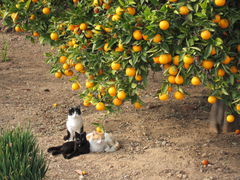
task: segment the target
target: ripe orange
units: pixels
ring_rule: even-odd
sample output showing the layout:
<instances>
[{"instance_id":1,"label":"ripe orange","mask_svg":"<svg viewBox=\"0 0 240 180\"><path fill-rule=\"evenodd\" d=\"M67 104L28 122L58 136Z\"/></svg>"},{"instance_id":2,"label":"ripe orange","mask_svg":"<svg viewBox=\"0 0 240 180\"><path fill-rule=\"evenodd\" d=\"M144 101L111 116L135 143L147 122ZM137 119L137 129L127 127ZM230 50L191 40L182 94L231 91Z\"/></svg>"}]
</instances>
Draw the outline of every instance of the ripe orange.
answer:
<instances>
[{"instance_id":1,"label":"ripe orange","mask_svg":"<svg viewBox=\"0 0 240 180\"><path fill-rule=\"evenodd\" d=\"M122 18L118 15L116 14L112 16L112 21L118 21Z\"/></svg>"},{"instance_id":2,"label":"ripe orange","mask_svg":"<svg viewBox=\"0 0 240 180\"><path fill-rule=\"evenodd\" d=\"M160 63L159 60L159 56L157 57L153 57L154 64L155 63Z\"/></svg>"},{"instance_id":3,"label":"ripe orange","mask_svg":"<svg viewBox=\"0 0 240 180\"><path fill-rule=\"evenodd\" d=\"M15 29L16 32L21 32L22 31L20 26L16 26Z\"/></svg>"},{"instance_id":4,"label":"ripe orange","mask_svg":"<svg viewBox=\"0 0 240 180\"><path fill-rule=\"evenodd\" d=\"M112 62L111 65L112 70L119 70L121 68L121 64L114 62Z\"/></svg>"},{"instance_id":5,"label":"ripe orange","mask_svg":"<svg viewBox=\"0 0 240 180\"><path fill-rule=\"evenodd\" d=\"M179 75L175 77L175 83L179 85L184 83L184 80L182 76L180 75Z\"/></svg>"},{"instance_id":6,"label":"ripe orange","mask_svg":"<svg viewBox=\"0 0 240 180\"><path fill-rule=\"evenodd\" d=\"M55 78L61 78L62 77L62 73L60 72L55 72L54 76L55 74Z\"/></svg>"},{"instance_id":7,"label":"ripe orange","mask_svg":"<svg viewBox=\"0 0 240 180\"><path fill-rule=\"evenodd\" d=\"M184 55L183 60L184 63L187 64L192 64L194 62L194 58L192 56L188 55Z\"/></svg>"},{"instance_id":8,"label":"ripe orange","mask_svg":"<svg viewBox=\"0 0 240 180\"><path fill-rule=\"evenodd\" d=\"M175 81L175 76L170 75L168 78L169 83L173 84L177 83Z\"/></svg>"},{"instance_id":9,"label":"ripe orange","mask_svg":"<svg viewBox=\"0 0 240 180\"><path fill-rule=\"evenodd\" d=\"M80 1L78 0L73 0L73 3L78 3Z\"/></svg>"},{"instance_id":10,"label":"ripe orange","mask_svg":"<svg viewBox=\"0 0 240 180\"><path fill-rule=\"evenodd\" d=\"M174 94L175 99L180 100L184 99L184 94L179 91L176 91Z\"/></svg>"},{"instance_id":11,"label":"ripe orange","mask_svg":"<svg viewBox=\"0 0 240 180\"><path fill-rule=\"evenodd\" d=\"M68 28L69 30L74 31L75 27L74 25L69 25Z\"/></svg>"},{"instance_id":12,"label":"ripe orange","mask_svg":"<svg viewBox=\"0 0 240 180\"><path fill-rule=\"evenodd\" d=\"M32 0L32 2L36 3L37 2L39 1L37 0Z\"/></svg>"},{"instance_id":13,"label":"ripe orange","mask_svg":"<svg viewBox=\"0 0 240 180\"><path fill-rule=\"evenodd\" d=\"M143 38L142 33L140 30L135 30L133 33L133 38L136 40L141 40Z\"/></svg>"},{"instance_id":14,"label":"ripe orange","mask_svg":"<svg viewBox=\"0 0 240 180\"><path fill-rule=\"evenodd\" d=\"M223 29L225 29L229 27L229 21L226 19L221 19L218 24L219 24L219 26Z\"/></svg>"},{"instance_id":15,"label":"ripe orange","mask_svg":"<svg viewBox=\"0 0 240 180\"><path fill-rule=\"evenodd\" d=\"M84 68L83 64L79 63L78 62L75 66L75 70L81 72L85 69Z\"/></svg>"},{"instance_id":16,"label":"ripe orange","mask_svg":"<svg viewBox=\"0 0 240 180\"><path fill-rule=\"evenodd\" d=\"M72 86L72 90L76 90L80 88L80 87L79 83L73 83Z\"/></svg>"},{"instance_id":17,"label":"ripe orange","mask_svg":"<svg viewBox=\"0 0 240 180\"><path fill-rule=\"evenodd\" d=\"M232 59L228 56L227 55L222 63L225 64L229 64L231 60Z\"/></svg>"},{"instance_id":18,"label":"ripe orange","mask_svg":"<svg viewBox=\"0 0 240 180\"><path fill-rule=\"evenodd\" d=\"M209 60L203 60L202 63L202 65L204 68L209 70L209 69L213 68L214 64L215 63Z\"/></svg>"},{"instance_id":19,"label":"ripe orange","mask_svg":"<svg viewBox=\"0 0 240 180\"><path fill-rule=\"evenodd\" d=\"M33 36L36 37L40 36L39 35L39 33L37 32L33 32Z\"/></svg>"},{"instance_id":20,"label":"ripe orange","mask_svg":"<svg viewBox=\"0 0 240 180\"><path fill-rule=\"evenodd\" d=\"M168 63L172 62L172 55L171 54L167 54L168 58Z\"/></svg>"},{"instance_id":21,"label":"ripe orange","mask_svg":"<svg viewBox=\"0 0 240 180\"><path fill-rule=\"evenodd\" d=\"M124 11L125 10L120 7L117 7L116 10L116 14L118 15L122 15L122 14Z\"/></svg>"},{"instance_id":22,"label":"ripe orange","mask_svg":"<svg viewBox=\"0 0 240 180\"><path fill-rule=\"evenodd\" d=\"M154 36L153 41L155 43L159 43L161 40L161 36L162 35L158 34Z\"/></svg>"},{"instance_id":23,"label":"ripe orange","mask_svg":"<svg viewBox=\"0 0 240 180\"><path fill-rule=\"evenodd\" d=\"M236 110L239 111L240 111L240 104L237 104L236 106Z\"/></svg>"},{"instance_id":24,"label":"ripe orange","mask_svg":"<svg viewBox=\"0 0 240 180\"><path fill-rule=\"evenodd\" d=\"M188 15L189 13L189 8L186 6L181 6L179 9L179 13L182 15Z\"/></svg>"},{"instance_id":25,"label":"ripe orange","mask_svg":"<svg viewBox=\"0 0 240 180\"><path fill-rule=\"evenodd\" d=\"M211 51L211 55L213 56L216 55L216 50L214 46Z\"/></svg>"},{"instance_id":26,"label":"ripe orange","mask_svg":"<svg viewBox=\"0 0 240 180\"><path fill-rule=\"evenodd\" d=\"M64 73L66 76L72 76L73 75L73 71L68 69L69 70L65 70Z\"/></svg>"},{"instance_id":27,"label":"ripe orange","mask_svg":"<svg viewBox=\"0 0 240 180\"><path fill-rule=\"evenodd\" d=\"M204 40L209 40L211 37L211 32L207 31L209 30L205 30L201 32L201 38Z\"/></svg>"},{"instance_id":28,"label":"ripe orange","mask_svg":"<svg viewBox=\"0 0 240 180\"><path fill-rule=\"evenodd\" d=\"M214 104L217 100L215 96L210 96L208 97L208 101L210 104Z\"/></svg>"},{"instance_id":29,"label":"ripe orange","mask_svg":"<svg viewBox=\"0 0 240 180\"><path fill-rule=\"evenodd\" d=\"M140 52L142 50L142 46L138 45L133 45L132 48L133 51L136 52Z\"/></svg>"},{"instance_id":30,"label":"ripe orange","mask_svg":"<svg viewBox=\"0 0 240 180\"><path fill-rule=\"evenodd\" d=\"M175 55L177 56L174 56L173 60L173 64L177 66L179 65L180 58L179 55Z\"/></svg>"},{"instance_id":31,"label":"ripe orange","mask_svg":"<svg viewBox=\"0 0 240 180\"><path fill-rule=\"evenodd\" d=\"M225 71L222 69L218 69L217 74L219 77L223 77L225 75Z\"/></svg>"},{"instance_id":32,"label":"ripe orange","mask_svg":"<svg viewBox=\"0 0 240 180\"><path fill-rule=\"evenodd\" d=\"M201 83L201 81L198 77L194 76L191 80L191 84L195 86L202 84Z\"/></svg>"},{"instance_id":33,"label":"ripe orange","mask_svg":"<svg viewBox=\"0 0 240 180\"><path fill-rule=\"evenodd\" d=\"M169 85L167 91L170 92L172 92L173 88L170 86Z\"/></svg>"},{"instance_id":34,"label":"ripe orange","mask_svg":"<svg viewBox=\"0 0 240 180\"><path fill-rule=\"evenodd\" d=\"M233 74L236 74L238 72L238 68L236 66L232 66L231 65L230 70Z\"/></svg>"},{"instance_id":35,"label":"ripe orange","mask_svg":"<svg viewBox=\"0 0 240 180\"><path fill-rule=\"evenodd\" d=\"M170 2L177 2L179 0L167 0Z\"/></svg>"},{"instance_id":36,"label":"ripe orange","mask_svg":"<svg viewBox=\"0 0 240 180\"><path fill-rule=\"evenodd\" d=\"M159 26L161 30L167 30L170 26L169 22L166 20L162 20L161 22L160 20Z\"/></svg>"},{"instance_id":37,"label":"ripe orange","mask_svg":"<svg viewBox=\"0 0 240 180\"><path fill-rule=\"evenodd\" d=\"M107 46L110 44L106 43L105 43L103 48L106 53L108 51L112 49Z\"/></svg>"},{"instance_id":38,"label":"ripe orange","mask_svg":"<svg viewBox=\"0 0 240 180\"><path fill-rule=\"evenodd\" d=\"M110 87L108 90L109 95L112 96L116 96L117 92L116 88L114 87Z\"/></svg>"},{"instance_id":39,"label":"ripe orange","mask_svg":"<svg viewBox=\"0 0 240 180\"><path fill-rule=\"evenodd\" d=\"M240 52L240 44L238 44L237 47L237 51Z\"/></svg>"},{"instance_id":40,"label":"ripe orange","mask_svg":"<svg viewBox=\"0 0 240 180\"><path fill-rule=\"evenodd\" d=\"M126 98L126 93L123 91L119 91L117 94L118 99L123 100Z\"/></svg>"},{"instance_id":41,"label":"ripe orange","mask_svg":"<svg viewBox=\"0 0 240 180\"><path fill-rule=\"evenodd\" d=\"M135 78L136 81L142 81L142 76L140 75L136 75Z\"/></svg>"},{"instance_id":42,"label":"ripe orange","mask_svg":"<svg viewBox=\"0 0 240 180\"><path fill-rule=\"evenodd\" d=\"M85 99L83 102L83 105L86 106L90 106L92 104L88 101L90 100Z\"/></svg>"},{"instance_id":43,"label":"ripe orange","mask_svg":"<svg viewBox=\"0 0 240 180\"><path fill-rule=\"evenodd\" d=\"M56 32L52 32L50 35L51 40L56 40L54 41L58 40L58 34Z\"/></svg>"},{"instance_id":44,"label":"ripe orange","mask_svg":"<svg viewBox=\"0 0 240 180\"><path fill-rule=\"evenodd\" d=\"M135 76L136 72L135 68L131 67L127 67L129 68L126 68L126 75L130 77L131 77Z\"/></svg>"},{"instance_id":45,"label":"ripe orange","mask_svg":"<svg viewBox=\"0 0 240 180\"><path fill-rule=\"evenodd\" d=\"M116 106L120 106L122 104L122 100L121 100L117 98L116 97L113 101L113 104Z\"/></svg>"},{"instance_id":46,"label":"ripe orange","mask_svg":"<svg viewBox=\"0 0 240 180\"><path fill-rule=\"evenodd\" d=\"M174 66L170 66L169 70L168 71L170 75L175 75L173 76L177 75L178 71L178 70L179 69Z\"/></svg>"},{"instance_id":47,"label":"ripe orange","mask_svg":"<svg viewBox=\"0 0 240 180\"><path fill-rule=\"evenodd\" d=\"M191 64L188 64L184 63L183 66L185 69L189 69L190 65Z\"/></svg>"},{"instance_id":48,"label":"ripe orange","mask_svg":"<svg viewBox=\"0 0 240 180\"><path fill-rule=\"evenodd\" d=\"M134 105L134 106L136 109L140 109L142 106L139 102L135 102Z\"/></svg>"},{"instance_id":49,"label":"ripe orange","mask_svg":"<svg viewBox=\"0 0 240 180\"><path fill-rule=\"evenodd\" d=\"M159 99L163 101L165 101L169 99L169 98L168 94L159 94Z\"/></svg>"},{"instance_id":50,"label":"ripe orange","mask_svg":"<svg viewBox=\"0 0 240 180\"><path fill-rule=\"evenodd\" d=\"M60 56L59 61L59 62L64 64L67 60L67 57L65 56Z\"/></svg>"},{"instance_id":51,"label":"ripe orange","mask_svg":"<svg viewBox=\"0 0 240 180\"><path fill-rule=\"evenodd\" d=\"M102 102L100 102L96 104L96 110L101 111L105 109L105 104Z\"/></svg>"},{"instance_id":52,"label":"ripe orange","mask_svg":"<svg viewBox=\"0 0 240 180\"><path fill-rule=\"evenodd\" d=\"M235 118L233 115L228 115L226 119L227 121L227 122L231 123L234 122Z\"/></svg>"},{"instance_id":53,"label":"ripe orange","mask_svg":"<svg viewBox=\"0 0 240 180\"><path fill-rule=\"evenodd\" d=\"M85 35L86 38L92 38L93 36L93 32L90 30L86 30Z\"/></svg>"},{"instance_id":54,"label":"ripe orange","mask_svg":"<svg viewBox=\"0 0 240 180\"><path fill-rule=\"evenodd\" d=\"M216 14L218 15L215 15L215 19L213 19L214 24L215 23L219 23L219 22L221 19L220 15Z\"/></svg>"},{"instance_id":55,"label":"ripe orange","mask_svg":"<svg viewBox=\"0 0 240 180\"><path fill-rule=\"evenodd\" d=\"M162 54L159 56L159 60L160 64L167 64L169 60L169 58L167 54Z\"/></svg>"},{"instance_id":56,"label":"ripe orange","mask_svg":"<svg viewBox=\"0 0 240 180\"><path fill-rule=\"evenodd\" d=\"M43 14L48 15L49 15L51 11L50 8L46 7L42 9Z\"/></svg>"},{"instance_id":57,"label":"ripe orange","mask_svg":"<svg viewBox=\"0 0 240 180\"><path fill-rule=\"evenodd\" d=\"M235 134L238 135L240 134L240 130L238 128L236 131L235 129Z\"/></svg>"},{"instance_id":58,"label":"ripe orange","mask_svg":"<svg viewBox=\"0 0 240 180\"><path fill-rule=\"evenodd\" d=\"M90 88L94 86L94 83L90 81L87 80L85 84L86 88Z\"/></svg>"},{"instance_id":59,"label":"ripe orange","mask_svg":"<svg viewBox=\"0 0 240 180\"><path fill-rule=\"evenodd\" d=\"M220 6L220 7L225 5L226 4L226 0L214 0L214 2L216 6Z\"/></svg>"},{"instance_id":60,"label":"ripe orange","mask_svg":"<svg viewBox=\"0 0 240 180\"><path fill-rule=\"evenodd\" d=\"M93 4L94 6L98 6L102 5L103 1L104 0L93 0Z\"/></svg>"},{"instance_id":61,"label":"ripe orange","mask_svg":"<svg viewBox=\"0 0 240 180\"><path fill-rule=\"evenodd\" d=\"M207 165L209 164L208 160L203 160L201 163L201 164L206 166Z\"/></svg>"},{"instance_id":62,"label":"ripe orange","mask_svg":"<svg viewBox=\"0 0 240 180\"><path fill-rule=\"evenodd\" d=\"M131 15L135 15L136 13L136 12L135 8L132 7L128 7L127 9L127 13Z\"/></svg>"},{"instance_id":63,"label":"ripe orange","mask_svg":"<svg viewBox=\"0 0 240 180\"><path fill-rule=\"evenodd\" d=\"M66 70L70 68L69 64L65 63L64 63L62 67L63 67L64 70Z\"/></svg>"},{"instance_id":64,"label":"ripe orange","mask_svg":"<svg viewBox=\"0 0 240 180\"><path fill-rule=\"evenodd\" d=\"M123 52L124 50L123 45L122 44L118 44L118 47L115 48L115 51L118 52Z\"/></svg>"},{"instance_id":65,"label":"ripe orange","mask_svg":"<svg viewBox=\"0 0 240 180\"><path fill-rule=\"evenodd\" d=\"M143 35L143 39L147 41L148 39L149 41L148 36L148 35Z\"/></svg>"},{"instance_id":66,"label":"ripe orange","mask_svg":"<svg viewBox=\"0 0 240 180\"><path fill-rule=\"evenodd\" d=\"M32 20L33 20L37 17L33 14L31 14L29 19Z\"/></svg>"},{"instance_id":67,"label":"ripe orange","mask_svg":"<svg viewBox=\"0 0 240 180\"><path fill-rule=\"evenodd\" d=\"M163 66L165 70L168 70L170 68L170 64L164 64Z\"/></svg>"},{"instance_id":68,"label":"ripe orange","mask_svg":"<svg viewBox=\"0 0 240 180\"><path fill-rule=\"evenodd\" d=\"M88 26L86 23L81 23L79 27L81 31L82 30L86 30Z\"/></svg>"}]
</instances>

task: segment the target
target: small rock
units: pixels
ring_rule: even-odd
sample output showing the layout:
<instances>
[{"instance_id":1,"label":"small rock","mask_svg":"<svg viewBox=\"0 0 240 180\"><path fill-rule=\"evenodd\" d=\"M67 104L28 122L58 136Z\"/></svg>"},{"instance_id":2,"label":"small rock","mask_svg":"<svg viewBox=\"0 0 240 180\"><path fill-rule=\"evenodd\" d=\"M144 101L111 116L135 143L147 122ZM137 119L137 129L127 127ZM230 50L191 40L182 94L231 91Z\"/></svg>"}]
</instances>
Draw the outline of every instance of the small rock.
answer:
<instances>
[{"instance_id":1,"label":"small rock","mask_svg":"<svg viewBox=\"0 0 240 180\"><path fill-rule=\"evenodd\" d=\"M177 174L177 177L181 179L183 176L182 174Z\"/></svg>"},{"instance_id":2,"label":"small rock","mask_svg":"<svg viewBox=\"0 0 240 180\"><path fill-rule=\"evenodd\" d=\"M183 174L182 178L185 179L188 177L186 174Z\"/></svg>"},{"instance_id":3,"label":"small rock","mask_svg":"<svg viewBox=\"0 0 240 180\"><path fill-rule=\"evenodd\" d=\"M168 173L167 176L168 177L170 177L174 175L172 173Z\"/></svg>"},{"instance_id":4,"label":"small rock","mask_svg":"<svg viewBox=\"0 0 240 180\"><path fill-rule=\"evenodd\" d=\"M202 157L206 157L207 155L208 154L204 153L200 156Z\"/></svg>"},{"instance_id":5,"label":"small rock","mask_svg":"<svg viewBox=\"0 0 240 180\"><path fill-rule=\"evenodd\" d=\"M168 143L166 141L162 141L162 145L164 146Z\"/></svg>"}]
</instances>

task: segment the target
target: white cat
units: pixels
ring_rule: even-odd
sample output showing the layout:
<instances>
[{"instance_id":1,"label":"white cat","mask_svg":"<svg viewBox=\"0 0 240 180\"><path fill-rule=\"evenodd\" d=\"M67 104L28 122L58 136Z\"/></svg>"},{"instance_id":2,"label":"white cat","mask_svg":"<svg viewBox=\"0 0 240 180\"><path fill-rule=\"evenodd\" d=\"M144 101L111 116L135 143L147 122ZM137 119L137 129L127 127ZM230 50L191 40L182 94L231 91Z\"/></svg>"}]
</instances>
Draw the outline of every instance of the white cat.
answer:
<instances>
[{"instance_id":1,"label":"white cat","mask_svg":"<svg viewBox=\"0 0 240 180\"><path fill-rule=\"evenodd\" d=\"M68 118L66 124L67 130L67 134L68 135L64 136L64 140L73 141L75 138L75 132L79 133L79 134L83 132L83 119L82 119L80 107L78 106L79 107L70 108L68 114Z\"/></svg>"},{"instance_id":2,"label":"white cat","mask_svg":"<svg viewBox=\"0 0 240 180\"><path fill-rule=\"evenodd\" d=\"M90 152L112 152L116 151L120 148L120 144L114 138L111 133L102 133L94 131L92 132L87 134L86 138L90 143Z\"/></svg>"}]
</instances>

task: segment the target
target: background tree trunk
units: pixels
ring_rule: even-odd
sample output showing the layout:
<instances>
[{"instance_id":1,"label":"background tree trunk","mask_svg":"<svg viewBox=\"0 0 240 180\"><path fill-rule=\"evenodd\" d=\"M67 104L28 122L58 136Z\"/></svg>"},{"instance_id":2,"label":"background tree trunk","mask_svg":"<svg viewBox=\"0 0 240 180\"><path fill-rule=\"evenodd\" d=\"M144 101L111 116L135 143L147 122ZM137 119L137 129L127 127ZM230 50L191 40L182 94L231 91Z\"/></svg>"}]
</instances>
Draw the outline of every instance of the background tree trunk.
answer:
<instances>
[{"instance_id":1,"label":"background tree trunk","mask_svg":"<svg viewBox=\"0 0 240 180\"><path fill-rule=\"evenodd\" d=\"M217 102L212 105L211 110L209 115L210 129L211 132L219 133L223 133L232 132L236 130L237 129L239 129L240 125L240 119L239 115L236 115L235 117L235 121L232 123L228 123L226 120L226 105L221 100L217 100Z\"/></svg>"}]
</instances>

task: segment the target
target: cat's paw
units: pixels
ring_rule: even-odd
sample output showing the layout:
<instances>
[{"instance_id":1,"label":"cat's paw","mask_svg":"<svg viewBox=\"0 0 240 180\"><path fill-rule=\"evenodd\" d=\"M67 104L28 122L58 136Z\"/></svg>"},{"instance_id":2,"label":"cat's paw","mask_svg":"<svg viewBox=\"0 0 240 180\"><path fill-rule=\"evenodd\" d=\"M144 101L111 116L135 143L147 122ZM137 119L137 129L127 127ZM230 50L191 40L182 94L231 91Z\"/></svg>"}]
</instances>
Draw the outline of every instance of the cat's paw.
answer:
<instances>
[{"instance_id":1,"label":"cat's paw","mask_svg":"<svg viewBox=\"0 0 240 180\"><path fill-rule=\"evenodd\" d=\"M64 155L62 156L66 159L70 159L73 158L69 155Z\"/></svg>"}]
</instances>

